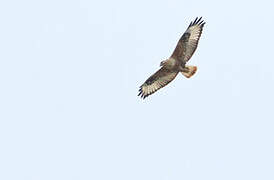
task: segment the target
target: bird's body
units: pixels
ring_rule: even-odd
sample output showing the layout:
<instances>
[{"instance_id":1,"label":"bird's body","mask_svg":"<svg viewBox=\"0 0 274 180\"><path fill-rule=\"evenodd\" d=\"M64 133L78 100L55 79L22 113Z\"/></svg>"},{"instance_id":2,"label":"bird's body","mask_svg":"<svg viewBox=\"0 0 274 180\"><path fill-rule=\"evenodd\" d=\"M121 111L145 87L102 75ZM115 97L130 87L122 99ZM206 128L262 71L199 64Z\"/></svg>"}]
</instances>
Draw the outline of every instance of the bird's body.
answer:
<instances>
[{"instance_id":1,"label":"bird's body","mask_svg":"<svg viewBox=\"0 0 274 180\"><path fill-rule=\"evenodd\" d=\"M173 70L178 69L179 64L178 61L177 62L174 58L170 58L162 62L161 66L165 66L163 67L170 69L175 69Z\"/></svg>"},{"instance_id":2,"label":"bird's body","mask_svg":"<svg viewBox=\"0 0 274 180\"><path fill-rule=\"evenodd\" d=\"M139 90L139 94L143 98L145 98L151 94L155 92L166 85L174 79L180 71L185 77L190 78L197 70L197 66L187 66L186 64L196 50L200 36L201 36L202 30L205 22L201 21L201 18L196 18L193 23L192 21L188 28L184 34L183 34L170 58L164 61L162 61L160 65L162 67L158 71L148 78L143 85L141 85Z\"/></svg>"}]
</instances>

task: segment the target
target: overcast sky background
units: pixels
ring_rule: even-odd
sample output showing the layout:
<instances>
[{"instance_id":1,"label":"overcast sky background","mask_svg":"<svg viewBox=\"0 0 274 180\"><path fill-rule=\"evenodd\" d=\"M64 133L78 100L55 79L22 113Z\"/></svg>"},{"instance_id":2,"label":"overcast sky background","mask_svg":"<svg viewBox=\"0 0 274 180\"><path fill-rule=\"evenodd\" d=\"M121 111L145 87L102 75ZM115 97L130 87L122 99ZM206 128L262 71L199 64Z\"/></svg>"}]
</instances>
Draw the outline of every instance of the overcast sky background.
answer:
<instances>
[{"instance_id":1,"label":"overcast sky background","mask_svg":"<svg viewBox=\"0 0 274 180\"><path fill-rule=\"evenodd\" d=\"M129 1L118 0L112 1L103 0L97 1L82 0L78 1L53 0L41 1L29 0L23 1L12 0L0 2L0 171L0 179L7 180L140 180L197 180L206 179L211 180L274 179L274 119L273 102L274 98L273 45L274 17L272 1L240 1L236 0L220 1L147 0ZM178 40L189 24L197 16L202 16L206 23L198 48L189 64L198 66L198 71L190 80L180 75L170 84L143 101L137 96L139 86L153 73L159 68L160 61L169 57L174 49Z\"/></svg>"}]
</instances>

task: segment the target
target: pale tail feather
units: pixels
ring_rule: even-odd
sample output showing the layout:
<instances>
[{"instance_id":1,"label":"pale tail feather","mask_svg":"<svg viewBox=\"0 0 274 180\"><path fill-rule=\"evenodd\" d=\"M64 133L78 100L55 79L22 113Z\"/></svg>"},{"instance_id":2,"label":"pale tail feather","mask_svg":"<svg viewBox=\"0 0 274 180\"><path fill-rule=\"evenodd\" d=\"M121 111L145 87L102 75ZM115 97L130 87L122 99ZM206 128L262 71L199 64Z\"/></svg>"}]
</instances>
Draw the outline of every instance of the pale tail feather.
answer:
<instances>
[{"instance_id":1,"label":"pale tail feather","mask_svg":"<svg viewBox=\"0 0 274 180\"><path fill-rule=\"evenodd\" d=\"M188 72L181 72L185 77L189 78L193 76L196 72L197 70L197 66L186 66L188 70Z\"/></svg>"}]
</instances>

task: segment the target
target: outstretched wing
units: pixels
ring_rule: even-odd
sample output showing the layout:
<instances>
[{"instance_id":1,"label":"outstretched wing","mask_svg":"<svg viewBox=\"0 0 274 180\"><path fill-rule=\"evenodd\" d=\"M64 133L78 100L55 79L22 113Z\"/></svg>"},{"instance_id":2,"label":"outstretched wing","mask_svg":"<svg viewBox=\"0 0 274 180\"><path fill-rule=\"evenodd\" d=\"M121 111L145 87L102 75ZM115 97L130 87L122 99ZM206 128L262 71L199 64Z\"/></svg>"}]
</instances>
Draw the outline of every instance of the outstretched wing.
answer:
<instances>
[{"instance_id":1,"label":"outstretched wing","mask_svg":"<svg viewBox=\"0 0 274 180\"><path fill-rule=\"evenodd\" d=\"M140 86L138 97L139 96L141 95L141 98L145 99L148 96L152 94L161 88L165 86L169 83L175 78L178 73L178 71L174 71L166 68L164 66L160 69L146 80L145 83Z\"/></svg>"},{"instance_id":2,"label":"outstretched wing","mask_svg":"<svg viewBox=\"0 0 274 180\"><path fill-rule=\"evenodd\" d=\"M202 17L198 18L200 19L196 18L193 23L192 21L186 31L182 36L179 41L171 57L181 61L181 62L186 63L192 56L196 49L198 45L198 42L200 38L203 28L203 27L205 23L202 19Z\"/></svg>"}]
</instances>

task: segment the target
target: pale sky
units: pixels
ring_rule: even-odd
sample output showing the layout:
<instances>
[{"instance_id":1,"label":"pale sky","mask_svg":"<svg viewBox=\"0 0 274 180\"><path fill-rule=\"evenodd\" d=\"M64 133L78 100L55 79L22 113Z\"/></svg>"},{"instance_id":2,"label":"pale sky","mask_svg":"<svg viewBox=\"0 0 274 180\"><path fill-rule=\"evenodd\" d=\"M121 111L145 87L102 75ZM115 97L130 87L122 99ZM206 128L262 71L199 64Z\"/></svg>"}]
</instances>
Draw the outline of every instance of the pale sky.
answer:
<instances>
[{"instance_id":1,"label":"pale sky","mask_svg":"<svg viewBox=\"0 0 274 180\"><path fill-rule=\"evenodd\" d=\"M243 1L233 0L227 1L201 0L197 1L167 0L148 1L144 0L132 1L49 0L45 1L25 0L0 1L0 85L0 179L7 180L202 180L274 180L274 115L273 106L274 95L273 48L274 14L272 1ZM170 56L181 36L191 21L201 15L206 22L197 50L188 64L198 66L198 72L189 80L180 75L170 84L144 100L137 96L139 86L159 68L160 62Z\"/></svg>"}]
</instances>

